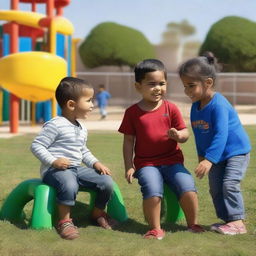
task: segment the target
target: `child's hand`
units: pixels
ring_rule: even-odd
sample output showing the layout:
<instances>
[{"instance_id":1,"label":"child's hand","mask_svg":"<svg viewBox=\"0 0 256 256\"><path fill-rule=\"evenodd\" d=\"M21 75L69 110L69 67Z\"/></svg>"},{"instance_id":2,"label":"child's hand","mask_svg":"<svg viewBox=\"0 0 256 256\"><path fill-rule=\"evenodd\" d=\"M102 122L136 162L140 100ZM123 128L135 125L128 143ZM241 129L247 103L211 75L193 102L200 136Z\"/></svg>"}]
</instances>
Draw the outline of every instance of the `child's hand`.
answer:
<instances>
[{"instance_id":1,"label":"child's hand","mask_svg":"<svg viewBox=\"0 0 256 256\"><path fill-rule=\"evenodd\" d=\"M172 128L167 131L167 135L169 138L174 140L179 143L184 143L188 140L189 136L189 132L187 128L185 128L180 130L174 129L176 128Z\"/></svg>"},{"instance_id":2,"label":"child's hand","mask_svg":"<svg viewBox=\"0 0 256 256\"><path fill-rule=\"evenodd\" d=\"M212 163L206 159L205 159L200 162L195 170L196 178L197 176L200 180L201 179L206 175L208 174L212 166Z\"/></svg>"},{"instance_id":3,"label":"child's hand","mask_svg":"<svg viewBox=\"0 0 256 256\"><path fill-rule=\"evenodd\" d=\"M176 141L179 141L180 137L179 135L180 135L178 130L174 129L176 128L172 128L170 129L169 129L167 133L169 138L170 138Z\"/></svg>"},{"instance_id":4,"label":"child's hand","mask_svg":"<svg viewBox=\"0 0 256 256\"><path fill-rule=\"evenodd\" d=\"M70 165L70 163L69 159L65 158L59 158L55 160L52 164L53 167L57 169L61 169L63 170L67 169Z\"/></svg>"},{"instance_id":5,"label":"child's hand","mask_svg":"<svg viewBox=\"0 0 256 256\"><path fill-rule=\"evenodd\" d=\"M132 184L133 179L133 175L135 172L134 168L132 168L128 169L125 173L125 177L128 183L131 184Z\"/></svg>"},{"instance_id":6,"label":"child's hand","mask_svg":"<svg viewBox=\"0 0 256 256\"><path fill-rule=\"evenodd\" d=\"M111 175L111 172L108 167L105 166L99 162L96 162L93 167L102 175Z\"/></svg>"}]
</instances>

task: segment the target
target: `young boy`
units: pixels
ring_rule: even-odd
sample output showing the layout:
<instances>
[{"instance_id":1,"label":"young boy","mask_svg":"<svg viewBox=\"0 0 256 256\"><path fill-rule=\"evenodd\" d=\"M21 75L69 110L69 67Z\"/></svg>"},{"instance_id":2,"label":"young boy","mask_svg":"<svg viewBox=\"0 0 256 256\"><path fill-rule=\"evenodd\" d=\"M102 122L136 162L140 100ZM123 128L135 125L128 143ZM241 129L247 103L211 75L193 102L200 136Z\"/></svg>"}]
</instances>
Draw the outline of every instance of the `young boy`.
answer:
<instances>
[{"instance_id":1,"label":"young boy","mask_svg":"<svg viewBox=\"0 0 256 256\"><path fill-rule=\"evenodd\" d=\"M87 130L84 126L78 119L85 120L94 107L92 102L94 91L92 87L83 80L71 77L66 77L60 81L55 93L56 99L62 111L62 116L58 116L45 123L40 134L36 137L32 143L31 148L32 153L41 161L41 174L43 182L55 188L57 193L57 199L59 219L57 230L62 238L71 240L80 236L70 217L70 209L75 203L76 195L80 186L92 189L97 192L95 203L95 207L92 212L92 218L100 226L107 229L111 229L111 221L103 210L111 196L113 189L113 183L110 170L100 162L90 151L86 146L87 136ZM87 167L81 165L82 161Z\"/></svg>"},{"instance_id":2,"label":"young boy","mask_svg":"<svg viewBox=\"0 0 256 256\"><path fill-rule=\"evenodd\" d=\"M99 85L99 91L96 95L96 98L98 106L100 111L101 117L101 119L105 119L107 115L106 107L111 96L109 92L107 91L106 90L104 85Z\"/></svg>"},{"instance_id":3,"label":"young boy","mask_svg":"<svg viewBox=\"0 0 256 256\"><path fill-rule=\"evenodd\" d=\"M127 109L120 127L118 131L124 134L123 152L124 158L126 179L130 183L132 183L133 176L137 178L140 185L143 196L143 209L145 217L149 224L150 229L144 236L144 238L162 239L166 233L161 229L160 222L161 199L163 196L163 183L166 183L175 193L179 199L180 204L185 214L189 231L198 233L204 231L202 227L197 224L197 219L198 201L193 178L183 165L183 154L177 143L183 143L187 141L189 134L178 108L173 104L163 99L167 88L167 74L163 63L155 59L147 59L137 64L135 68L135 87L142 97L140 101Z\"/></svg>"}]
</instances>

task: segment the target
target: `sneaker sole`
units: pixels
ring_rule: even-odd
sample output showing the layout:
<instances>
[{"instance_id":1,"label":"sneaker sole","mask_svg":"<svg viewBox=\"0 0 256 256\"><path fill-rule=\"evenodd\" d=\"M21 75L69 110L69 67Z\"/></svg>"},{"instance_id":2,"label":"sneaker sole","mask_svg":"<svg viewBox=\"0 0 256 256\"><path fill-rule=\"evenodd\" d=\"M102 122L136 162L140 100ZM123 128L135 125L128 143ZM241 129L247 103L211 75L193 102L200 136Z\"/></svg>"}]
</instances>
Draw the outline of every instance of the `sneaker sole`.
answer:
<instances>
[{"instance_id":1,"label":"sneaker sole","mask_svg":"<svg viewBox=\"0 0 256 256\"><path fill-rule=\"evenodd\" d=\"M156 239L157 240L161 240L165 237L155 237L151 236L153 237L143 237L144 239L151 240Z\"/></svg>"},{"instance_id":2,"label":"sneaker sole","mask_svg":"<svg viewBox=\"0 0 256 256\"><path fill-rule=\"evenodd\" d=\"M248 231L238 232L240 233L234 232L227 232L223 231L220 229L216 229L215 233L216 232L224 235L235 235L246 234L247 232Z\"/></svg>"},{"instance_id":3,"label":"sneaker sole","mask_svg":"<svg viewBox=\"0 0 256 256\"><path fill-rule=\"evenodd\" d=\"M66 240L73 240L80 237L79 236L78 234L71 234L73 235L63 236L59 235L62 236L60 237Z\"/></svg>"},{"instance_id":4,"label":"sneaker sole","mask_svg":"<svg viewBox=\"0 0 256 256\"><path fill-rule=\"evenodd\" d=\"M210 228L210 231L217 232L218 232L218 227L214 226Z\"/></svg>"}]
</instances>

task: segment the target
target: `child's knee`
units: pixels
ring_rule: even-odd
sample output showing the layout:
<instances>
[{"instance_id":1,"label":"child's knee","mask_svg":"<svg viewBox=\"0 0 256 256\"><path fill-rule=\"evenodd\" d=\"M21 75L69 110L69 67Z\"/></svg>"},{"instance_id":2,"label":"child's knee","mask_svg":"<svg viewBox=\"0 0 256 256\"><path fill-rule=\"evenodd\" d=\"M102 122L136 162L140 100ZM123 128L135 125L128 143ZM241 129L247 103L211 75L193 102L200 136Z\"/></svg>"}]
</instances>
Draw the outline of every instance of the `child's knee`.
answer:
<instances>
[{"instance_id":1,"label":"child's knee","mask_svg":"<svg viewBox=\"0 0 256 256\"><path fill-rule=\"evenodd\" d=\"M153 204L155 203L156 204L160 203L162 201L162 197L160 196L151 196L153 197L144 198L143 201L145 202L149 202Z\"/></svg>"},{"instance_id":2,"label":"child's knee","mask_svg":"<svg viewBox=\"0 0 256 256\"><path fill-rule=\"evenodd\" d=\"M71 182L72 183L67 183L62 185L61 188L58 189L57 196L57 202L60 204L71 206L72 206L75 204L76 196L78 192L79 187L78 184L73 183Z\"/></svg>"},{"instance_id":3,"label":"child's knee","mask_svg":"<svg viewBox=\"0 0 256 256\"><path fill-rule=\"evenodd\" d=\"M103 179L102 183L98 186L100 190L110 193L112 193L114 188L114 183L112 178L110 178L112 177L108 175L103 175L105 176L102 176Z\"/></svg>"},{"instance_id":4,"label":"child's knee","mask_svg":"<svg viewBox=\"0 0 256 256\"><path fill-rule=\"evenodd\" d=\"M76 183L71 183L71 182L64 185L64 189L62 189L68 193L73 194L77 194L77 193L79 189L79 185Z\"/></svg>"},{"instance_id":5,"label":"child's knee","mask_svg":"<svg viewBox=\"0 0 256 256\"><path fill-rule=\"evenodd\" d=\"M223 194L231 193L233 192L237 193L235 192L240 192L240 182L235 180L226 180L228 181L224 181L223 184Z\"/></svg>"},{"instance_id":6,"label":"child's knee","mask_svg":"<svg viewBox=\"0 0 256 256\"><path fill-rule=\"evenodd\" d=\"M186 191L184 192L180 195L179 200L182 200L187 199L191 201L191 200L194 201L192 200L197 200L197 192L195 191Z\"/></svg>"},{"instance_id":7,"label":"child's knee","mask_svg":"<svg viewBox=\"0 0 256 256\"><path fill-rule=\"evenodd\" d=\"M146 200L152 198L162 198L163 196L163 189L160 187L152 187L150 188L141 188L141 191L143 196L143 200Z\"/></svg>"}]
</instances>

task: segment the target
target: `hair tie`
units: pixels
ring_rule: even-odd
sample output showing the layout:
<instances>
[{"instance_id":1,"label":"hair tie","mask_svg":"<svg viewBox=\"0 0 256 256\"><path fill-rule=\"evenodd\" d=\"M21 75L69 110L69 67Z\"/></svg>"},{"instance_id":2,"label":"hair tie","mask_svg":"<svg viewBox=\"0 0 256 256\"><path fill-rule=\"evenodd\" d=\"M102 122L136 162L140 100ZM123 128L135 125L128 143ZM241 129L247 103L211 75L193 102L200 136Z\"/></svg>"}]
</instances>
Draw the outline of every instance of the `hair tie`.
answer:
<instances>
[{"instance_id":1,"label":"hair tie","mask_svg":"<svg viewBox=\"0 0 256 256\"><path fill-rule=\"evenodd\" d=\"M214 57L210 56L205 57L207 58L208 63L212 65L213 63L214 65Z\"/></svg>"}]
</instances>

